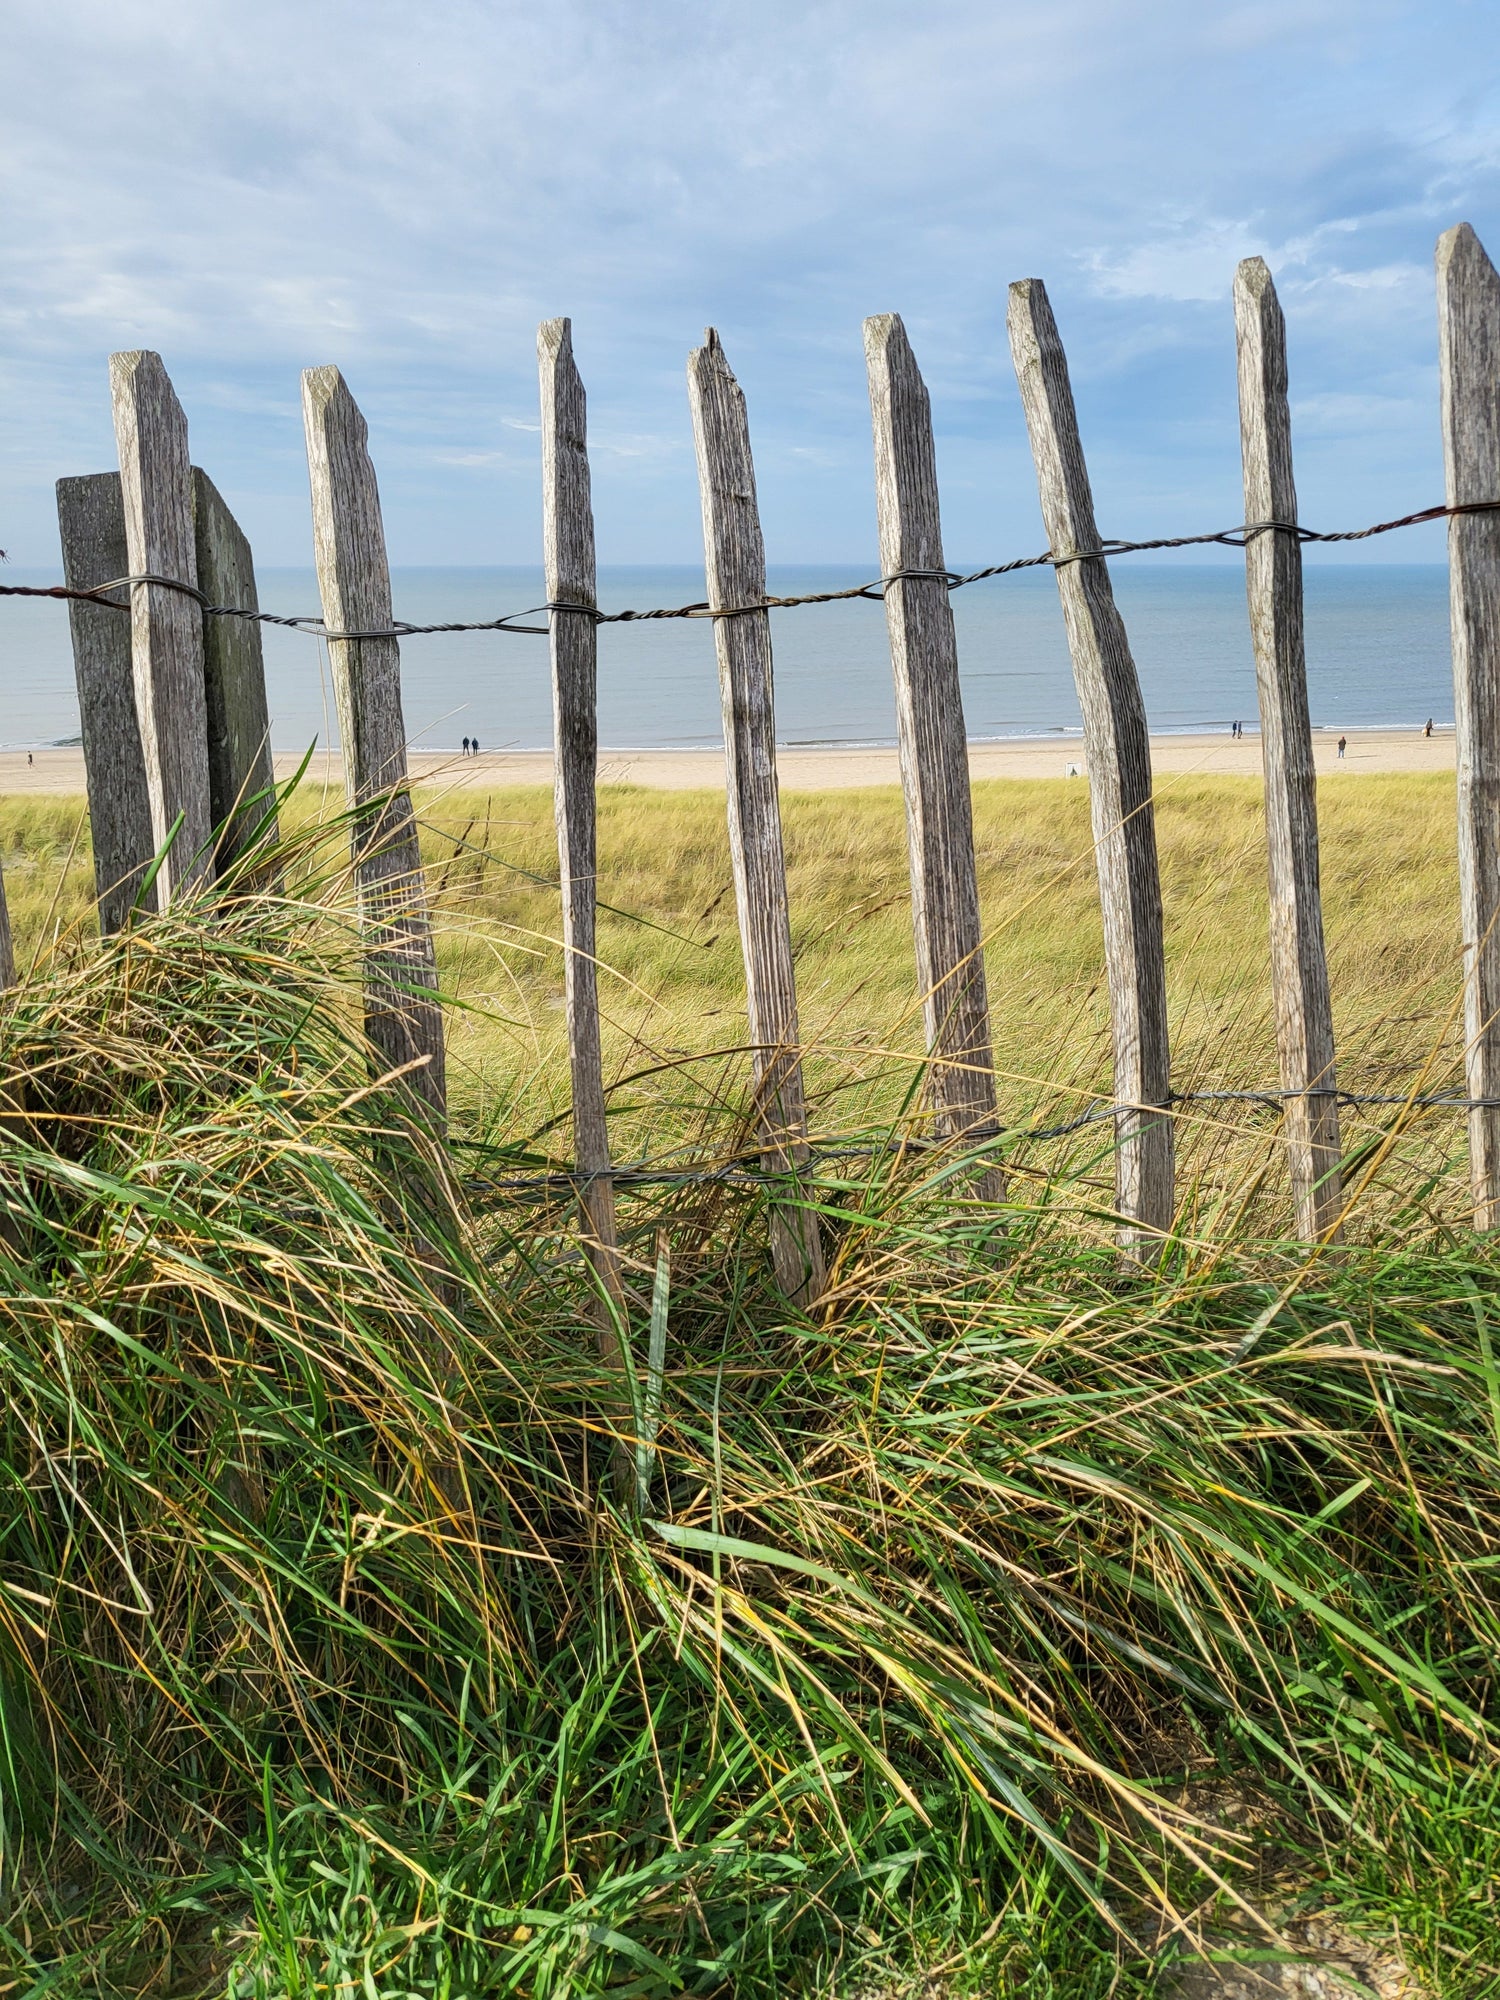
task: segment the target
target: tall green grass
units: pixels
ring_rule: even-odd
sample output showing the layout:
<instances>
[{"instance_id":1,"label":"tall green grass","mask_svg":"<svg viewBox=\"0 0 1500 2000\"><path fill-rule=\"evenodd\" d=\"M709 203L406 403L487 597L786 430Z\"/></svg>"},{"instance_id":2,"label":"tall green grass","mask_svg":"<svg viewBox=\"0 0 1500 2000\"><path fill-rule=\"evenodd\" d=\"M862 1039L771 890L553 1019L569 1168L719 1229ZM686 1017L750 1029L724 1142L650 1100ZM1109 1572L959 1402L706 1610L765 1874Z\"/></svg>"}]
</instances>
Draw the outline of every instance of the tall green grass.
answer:
<instances>
[{"instance_id":1,"label":"tall green grass","mask_svg":"<svg viewBox=\"0 0 1500 2000\"><path fill-rule=\"evenodd\" d=\"M107 945L63 932L0 1013L0 1844L0 1960L19 1994L441 1995L852 1991L910 1958L1037 1993L1117 1990L1138 1912L1204 1892L1251 1894L1255 1854L1174 1801L1172 1763L1249 1773L1308 1842L1377 1864L1391 1842L1361 1801L1394 1797L1415 1823L1492 1769L1500 1446L1491 1249L1473 1240L1388 1237L1332 1257L1191 1224L1152 1274L1123 1274L1107 1247L1096 1178L1034 1164L1009 1208L973 1204L961 1160L888 1148L830 1165L809 1188L832 1250L832 1290L810 1318L790 1311L771 1286L760 1193L723 1184L638 1191L622 1207L632 1291L619 1371L598 1360L595 1298L563 1205L513 1201L493 1184L545 1143L475 1092L440 1149L370 1080L343 868L314 826L281 857L285 889L149 921ZM645 1397L653 1289L667 1342L644 1509L608 1481ZM733 1069L698 1105L702 1143L736 1146Z\"/></svg>"}]
</instances>

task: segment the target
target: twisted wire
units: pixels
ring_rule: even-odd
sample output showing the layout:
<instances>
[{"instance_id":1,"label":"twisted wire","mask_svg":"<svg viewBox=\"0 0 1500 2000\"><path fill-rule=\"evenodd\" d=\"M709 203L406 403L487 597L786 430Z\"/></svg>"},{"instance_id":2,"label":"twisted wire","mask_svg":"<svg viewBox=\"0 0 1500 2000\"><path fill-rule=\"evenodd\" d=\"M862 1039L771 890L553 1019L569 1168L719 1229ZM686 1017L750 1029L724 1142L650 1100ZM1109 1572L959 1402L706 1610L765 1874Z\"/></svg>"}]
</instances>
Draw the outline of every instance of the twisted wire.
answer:
<instances>
[{"instance_id":1,"label":"twisted wire","mask_svg":"<svg viewBox=\"0 0 1500 2000\"><path fill-rule=\"evenodd\" d=\"M1356 530L1318 531L1293 522L1263 521L1200 534L1135 540L1103 538L1095 549L1055 552L1050 550L964 573L930 569L900 569L865 583L836 590L785 596L766 595L752 603L721 607L702 601L679 606L604 612L592 605L552 600L489 620L416 624L400 621L369 629L336 629L315 615L288 615L212 603L193 585L153 572L122 577L94 587L0 585L0 596L58 599L129 611L131 602L106 593L151 585L193 597L206 617L235 618L302 632L332 642L355 642L483 632L549 636L550 624L526 624L525 619L568 613L586 617L597 625L653 621L731 618L770 611L861 599L880 603L893 585L913 581L939 581L951 592L974 583L1037 567L1055 567L1121 555L1212 545L1241 549L1264 533L1286 533L1302 544L1333 544L1359 541L1429 521L1500 511L1500 499L1433 506Z\"/></svg>"},{"instance_id":2,"label":"twisted wire","mask_svg":"<svg viewBox=\"0 0 1500 2000\"><path fill-rule=\"evenodd\" d=\"M570 1196L592 1181L607 1180L618 1190L679 1187L692 1185L754 1188L781 1187L800 1176L798 1168L758 1169L731 1163L711 1168L661 1168L648 1160L581 1173L564 1167L498 1179L465 1178L464 1185L471 1194L527 1197ZM1164 1111L1185 1103L1244 1102L1279 1111L1290 1099L1330 1096L1342 1105L1474 1110L1500 1108L1500 1098L1455 1096L1450 1094L1370 1093L1318 1088L1306 1090L1203 1090L1170 1093ZM1093 1106L1075 1118L1045 1126L987 1127L963 1135L977 1158L1003 1140L1015 1144L1058 1139L1114 1119L1126 1111L1148 1111L1154 1107L1108 1103ZM922 1153L951 1149L954 1142L905 1134L897 1141L851 1144L837 1139L804 1141L809 1162L868 1159L899 1151Z\"/></svg>"}]
</instances>

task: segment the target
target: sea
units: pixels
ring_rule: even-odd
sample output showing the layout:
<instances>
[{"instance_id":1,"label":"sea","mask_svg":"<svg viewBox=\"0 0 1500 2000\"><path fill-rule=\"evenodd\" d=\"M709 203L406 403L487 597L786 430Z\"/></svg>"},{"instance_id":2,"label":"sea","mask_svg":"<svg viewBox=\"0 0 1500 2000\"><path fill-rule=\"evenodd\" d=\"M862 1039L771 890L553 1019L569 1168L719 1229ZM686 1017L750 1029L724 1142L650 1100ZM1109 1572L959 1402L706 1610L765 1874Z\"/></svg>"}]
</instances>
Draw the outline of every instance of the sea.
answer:
<instances>
[{"instance_id":1,"label":"sea","mask_svg":"<svg viewBox=\"0 0 1500 2000\"><path fill-rule=\"evenodd\" d=\"M1304 572L1309 695L1314 727L1334 731L1449 724L1453 710L1445 566L1317 563ZM1255 725L1255 692L1242 566L1121 562L1113 566L1114 589L1131 639L1153 732L1188 733ZM967 732L973 741L1077 735L1080 725L1055 580L1041 569L970 585L953 593ZM428 635L402 642L403 701L412 746L447 752L468 735L486 750L547 748L552 736L547 640L531 634ZM784 746L882 745L894 741L894 708L882 606L854 600L772 612L777 735ZM698 620L601 627L599 648L599 731L605 749L703 749L722 742L712 627ZM36 748L79 740L66 606L59 601L0 598L0 748ZM531 568L397 568L392 579L396 617L411 623L471 622L528 610L544 598L541 573ZM316 637L265 627L265 655L274 747L291 753L338 742L325 647ZM704 596L703 570L686 565L603 569L600 607L646 609L697 602ZM257 576L262 609L315 615L319 599L311 570L266 569ZM767 587L778 596L838 589L868 580L876 568L780 566L771 568ZM6 568L3 583L54 583L55 573Z\"/></svg>"}]
</instances>

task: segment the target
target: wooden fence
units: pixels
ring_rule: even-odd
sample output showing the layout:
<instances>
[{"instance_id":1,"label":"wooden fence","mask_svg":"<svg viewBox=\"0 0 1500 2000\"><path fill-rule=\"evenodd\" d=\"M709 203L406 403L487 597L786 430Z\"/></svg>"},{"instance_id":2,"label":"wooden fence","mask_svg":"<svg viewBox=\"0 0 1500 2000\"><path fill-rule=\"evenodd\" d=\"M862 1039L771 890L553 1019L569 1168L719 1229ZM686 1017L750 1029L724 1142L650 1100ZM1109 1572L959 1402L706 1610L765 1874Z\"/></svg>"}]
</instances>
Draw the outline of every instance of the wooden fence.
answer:
<instances>
[{"instance_id":1,"label":"wooden fence","mask_svg":"<svg viewBox=\"0 0 1500 2000\"><path fill-rule=\"evenodd\" d=\"M116 930L142 901L163 907L226 874L273 793L259 627L250 619L202 616L202 605L257 609L250 548L209 478L190 464L186 421L158 356L131 352L110 362L120 471L58 482L66 583L81 590L128 578L129 618L94 601L70 604L101 927ZM1145 704L1101 544L1064 351L1043 284L1032 279L1010 287L1009 334L1082 711L1112 1027L1116 1195L1122 1246L1147 1256L1173 1225L1173 1117L1160 885ZM865 323L882 580L895 689L917 965L929 1057L927 1095L935 1136L976 1149L974 1196L998 1200L1004 1177L982 1147L998 1130L963 714L927 393L899 316L883 314ZM1343 1209L1335 1054L1323 928L1284 321L1268 269L1252 258L1234 279L1249 605L1264 755L1273 998L1295 1226L1305 1240L1335 1240ZM446 1117L442 1016L406 761L399 660L377 486L362 418L338 370L319 367L302 377L316 560L337 702L366 965L366 1022L372 1046L424 1119ZM1467 224L1445 234L1436 253L1447 506L1449 521L1469 1133L1476 1226L1500 1224L1500 515L1500 281ZM810 1159L780 816L765 564L745 401L714 330L687 364L723 713L729 839L744 961L759 1143L766 1165L794 1190ZM583 388L563 318L539 329L545 567L555 711L555 790L579 1218L603 1291L621 1295L595 967L596 577ZM773 1264L788 1296L810 1302L824 1285L824 1255L813 1210L788 1196L771 1210ZM0 884L0 979L14 977Z\"/></svg>"}]
</instances>

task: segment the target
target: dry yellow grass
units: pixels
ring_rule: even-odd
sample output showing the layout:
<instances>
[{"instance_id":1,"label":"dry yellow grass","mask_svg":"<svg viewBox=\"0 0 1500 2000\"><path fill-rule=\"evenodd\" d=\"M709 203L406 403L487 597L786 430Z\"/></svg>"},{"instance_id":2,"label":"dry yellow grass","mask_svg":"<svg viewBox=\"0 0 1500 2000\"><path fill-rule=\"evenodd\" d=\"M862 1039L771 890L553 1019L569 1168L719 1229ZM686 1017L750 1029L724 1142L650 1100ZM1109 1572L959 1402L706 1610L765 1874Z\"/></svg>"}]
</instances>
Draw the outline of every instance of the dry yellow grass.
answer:
<instances>
[{"instance_id":1,"label":"dry yellow grass","mask_svg":"<svg viewBox=\"0 0 1500 2000\"><path fill-rule=\"evenodd\" d=\"M616 786L600 792L600 946L607 1074L616 1090L621 1149L689 1147L743 1095L743 987L721 795ZM1322 789L1324 896L1343 1085L1380 1092L1459 1085L1459 957L1451 777L1372 775ZM450 1068L455 1095L482 1124L515 1133L565 1118L567 1099L551 794L530 788L419 794L447 990L461 1003L451 1019ZM820 1130L846 1130L895 1111L916 1080L921 1047L900 794L879 790L787 794L783 800L803 1031ZM1007 1117L1065 1117L1108 1083L1107 1011L1086 789L1080 782L1002 780L975 786L976 838L1001 1098ZM1177 1087L1275 1087L1260 787L1241 778L1166 778L1157 798ZM89 867L80 800L36 796L0 800L0 843L20 951L86 917ZM1198 1111L1183 1136L1187 1175L1219 1190L1243 1184L1249 1158L1275 1163L1264 1114L1233 1106ZM1456 1216L1463 1204L1459 1179L1422 1190L1462 1157L1462 1119L1446 1112L1422 1119L1381 1173L1388 1195ZM313 791L294 810L311 815L321 808ZM1349 1119L1355 1134L1388 1115ZM545 1143L565 1153L565 1123Z\"/></svg>"}]
</instances>

